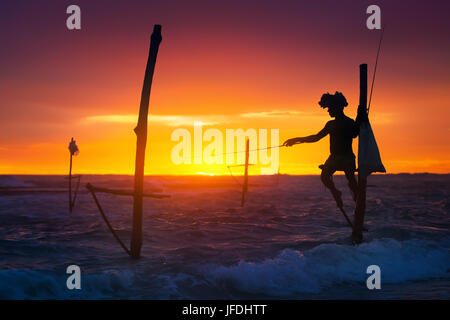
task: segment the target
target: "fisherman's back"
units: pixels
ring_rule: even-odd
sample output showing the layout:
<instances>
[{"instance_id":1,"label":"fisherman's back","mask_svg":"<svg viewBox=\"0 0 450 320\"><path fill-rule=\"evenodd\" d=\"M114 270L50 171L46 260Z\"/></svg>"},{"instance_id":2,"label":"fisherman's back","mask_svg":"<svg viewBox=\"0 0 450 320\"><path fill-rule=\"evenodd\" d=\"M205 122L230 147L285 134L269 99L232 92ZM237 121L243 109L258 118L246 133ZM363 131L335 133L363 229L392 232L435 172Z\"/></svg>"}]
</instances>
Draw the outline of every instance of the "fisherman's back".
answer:
<instances>
[{"instance_id":1,"label":"fisherman's back","mask_svg":"<svg viewBox=\"0 0 450 320\"><path fill-rule=\"evenodd\" d=\"M352 148L352 141L358 134L358 128L354 120L344 115L345 116L337 118L334 120L332 120L327 123L328 129L330 136L330 151L331 155L347 156L354 155Z\"/></svg>"}]
</instances>

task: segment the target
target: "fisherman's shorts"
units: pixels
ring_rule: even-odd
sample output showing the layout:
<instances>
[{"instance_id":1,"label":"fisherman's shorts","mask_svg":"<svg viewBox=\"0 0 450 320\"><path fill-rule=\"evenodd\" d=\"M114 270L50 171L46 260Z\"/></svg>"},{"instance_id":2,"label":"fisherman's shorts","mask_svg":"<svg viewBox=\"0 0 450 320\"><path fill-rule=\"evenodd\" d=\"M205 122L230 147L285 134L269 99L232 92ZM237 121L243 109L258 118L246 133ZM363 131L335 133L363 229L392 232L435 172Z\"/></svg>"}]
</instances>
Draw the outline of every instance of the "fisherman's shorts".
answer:
<instances>
[{"instance_id":1,"label":"fisherman's shorts","mask_svg":"<svg viewBox=\"0 0 450 320\"><path fill-rule=\"evenodd\" d=\"M331 172L338 171L351 171L356 172L355 156L354 154L348 155L333 155L332 153L323 165L319 166L322 170L333 171Z\"/></svg>"}]
</instances>

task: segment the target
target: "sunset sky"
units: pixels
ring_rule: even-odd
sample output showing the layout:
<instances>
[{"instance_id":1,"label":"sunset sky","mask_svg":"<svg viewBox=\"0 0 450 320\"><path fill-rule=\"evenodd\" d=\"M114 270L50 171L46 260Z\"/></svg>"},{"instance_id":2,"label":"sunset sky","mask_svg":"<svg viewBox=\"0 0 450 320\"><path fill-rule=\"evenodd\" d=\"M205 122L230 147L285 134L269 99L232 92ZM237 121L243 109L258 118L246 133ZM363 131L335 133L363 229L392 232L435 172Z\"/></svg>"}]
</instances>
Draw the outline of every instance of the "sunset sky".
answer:
<instances>
[{"instance_id":1,"label":"sunset sky","mask_svg":"<svg viewBox=\"0 0 450 320\"><path fill-rule=\"evenodd\" d=\"M350 104L345 110L348 116L355 118L359 92L359 63L368 63L370 85L380 32L366 29L366 7L374 3L381 7L382 23L386 25L370 114L371 123L388 173L411 172L450 173L450 82L449 1L273 1L221 1L2 1L0 13L0 97L0 174L67 174L69 160L68 143L73 136L81 150L74 162L74 173L134 174L136 138L133 129L136 125L150 36L154 24L161 24L163 39L159 50L150 101L150 119L145 173L150 174L187 174L200 173L223 174L227 172L226 165L174 165L171 160L171 150L177 144L169 139L174 129L185 128L193 132L193 121L204 121L206 128L217 128L225 135L225 129L280 129L280 143L289 138L317 133L330 118L317 103L324 92L342 91ZM328 137L317 143L280 149L280 172L291 174L319 174L318 166L329 156ZM82 30L70 32L66 27L66 7L71 4L80 5L82 14ZM258 174L259 170L256 165L249 173ZM357 138L353 151L357 154Z\"/></svg>"}]
</instances>

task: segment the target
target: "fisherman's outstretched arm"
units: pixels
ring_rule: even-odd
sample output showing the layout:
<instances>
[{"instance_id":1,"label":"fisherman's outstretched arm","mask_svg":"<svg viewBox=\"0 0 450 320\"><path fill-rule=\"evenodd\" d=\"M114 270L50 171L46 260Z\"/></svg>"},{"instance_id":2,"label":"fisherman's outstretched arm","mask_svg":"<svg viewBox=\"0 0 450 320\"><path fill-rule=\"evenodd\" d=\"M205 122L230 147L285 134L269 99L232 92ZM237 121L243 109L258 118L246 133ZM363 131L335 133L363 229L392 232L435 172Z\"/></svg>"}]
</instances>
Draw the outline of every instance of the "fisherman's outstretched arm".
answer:
<instances>
[{"instance_id":1,"label":"fisherman's outstretched arm","mask_svg":"<svg viewBox=\"0 0 450 320\"><path fill-rule=\"evenodd\" d=\"M287 140L283 143L283 146L291 146L295 144L304 143L311 143L319 141L329 133L329 126L327 122L327 125L318 133L317 134L303 137L292 138Z\"/></svg>"}]
</instances>

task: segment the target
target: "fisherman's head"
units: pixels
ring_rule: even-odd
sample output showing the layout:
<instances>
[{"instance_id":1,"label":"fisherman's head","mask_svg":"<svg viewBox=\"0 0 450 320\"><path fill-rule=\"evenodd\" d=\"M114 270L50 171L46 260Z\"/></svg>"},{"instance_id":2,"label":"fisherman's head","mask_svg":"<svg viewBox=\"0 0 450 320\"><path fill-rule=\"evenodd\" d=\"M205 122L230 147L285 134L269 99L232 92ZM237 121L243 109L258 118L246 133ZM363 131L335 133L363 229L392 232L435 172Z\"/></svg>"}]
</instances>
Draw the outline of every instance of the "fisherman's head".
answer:
<instances>
[{"instance_id":1,"label":"fisherman's head","mask_svg":"<svg viewBox=\"0 0 450 320\"><path fill-rule=\"evenodd\" d=\"M335 117L341 114L343 114L343 110L348 104L346 99L344 95L340 92L335 91L335 94L331 94L327 93L323 94L320 101L319 100L319 105L323 108L327 108L329 113L331 117Z\"/></svg>"}]
</instances>

